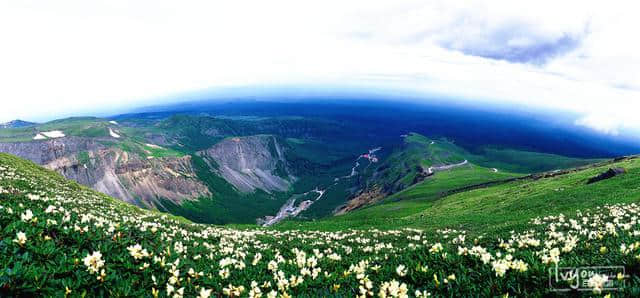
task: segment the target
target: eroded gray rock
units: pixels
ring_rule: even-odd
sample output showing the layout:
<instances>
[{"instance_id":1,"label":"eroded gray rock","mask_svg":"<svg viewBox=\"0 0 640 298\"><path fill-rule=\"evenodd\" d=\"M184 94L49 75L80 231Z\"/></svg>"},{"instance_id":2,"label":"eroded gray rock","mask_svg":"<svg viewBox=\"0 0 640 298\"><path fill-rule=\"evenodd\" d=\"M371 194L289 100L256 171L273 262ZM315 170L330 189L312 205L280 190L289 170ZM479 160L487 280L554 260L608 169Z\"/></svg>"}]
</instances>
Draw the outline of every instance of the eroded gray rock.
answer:
<instances>
[{"instance_id":1,"label":"eroded gray rock","mask_svg":"<svg viewBox=\"0 0 640 298\"><path fill-rule=\"evenodd\" d=\"M602 180L609 179L622 174L626 173L626 169L622 168L609 168L607 171L600 174L594 177L590 178L587 182L587 184L589 184L597 182Z\"/></svg>"},{"instance_id":2,"label":"eroded gray rock","mask_svg":"<svg viewBox=\"0 0 640 298\"><path fill-rule=\"evenodd\" d=\"M268 135L227 138L208 149L200 152L201 156L210 161L211 168L241 192L252 192L259 188L267 192L278 191L286 191L296 179L289 168L286 157L286 151L274 136Z\"/></svg>"}]
</instances>

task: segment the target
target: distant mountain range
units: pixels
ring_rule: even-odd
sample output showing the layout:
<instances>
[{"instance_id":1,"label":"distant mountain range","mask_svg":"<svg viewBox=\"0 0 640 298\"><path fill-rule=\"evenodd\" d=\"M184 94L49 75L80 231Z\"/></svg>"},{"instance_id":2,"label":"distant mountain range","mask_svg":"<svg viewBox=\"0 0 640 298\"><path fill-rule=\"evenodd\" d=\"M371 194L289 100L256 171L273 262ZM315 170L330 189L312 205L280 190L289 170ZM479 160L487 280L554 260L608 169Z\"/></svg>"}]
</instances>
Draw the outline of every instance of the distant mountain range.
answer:
<instances>
[{"instance_id":1,"label":"distant mountain range","mask_svg":"<svg viewBox=\"0 0 640 298\"><path fill-rule=\"evenodd\" d=\"M32 161L103 193L144 208L164 211L202 223L255 223L271 225L289 218L316 219L347 213L386 201L413 190L436 187L439 192L546 171L580 166L611 157L640 151L631 145L548 125L528 118L439 106L412 106L375 103L241 103L199 108L192 111L172 111L122 115L109 118L81 117L62 119L40 124L17 120L4 124L0 134L0 150Z\"/></svg>"},{"instance_id":2,"label":"distant mountain range","mask_svg":"<svg viewBox=\"0 0 640 298\"><path fill-rule=\"evenodd\" d=\"M0 130L0 264L7 268L0 272L0 297L53 296L60 293L95 296L181 296L222 297L261 296L261 290L303 297L379 297L478 296L553 296L548 274L554 270L592 264L616 269L615 281L621 286L615 297L639 297L638 263L640 155L620 156L640 152L640 147L614 138L580 132L529 117L474 110L439 107L367 104L313 104L293 105L248 103L213 109L122 115L110 118L78 117ZM617 271L623 263L628 271Z\"/></svg>"},{"instance_id":3,"label":"distant mountain range","mask_svg":"<svg viewBox=\"0 0 640 298\"><path fill-rule=\"evenodd\" d=\"M14 120L4 123L0 123L0 128L16 128L32 126L36 125L36 123L24 121L22 120Z\"/></svg>"}]
</instances>

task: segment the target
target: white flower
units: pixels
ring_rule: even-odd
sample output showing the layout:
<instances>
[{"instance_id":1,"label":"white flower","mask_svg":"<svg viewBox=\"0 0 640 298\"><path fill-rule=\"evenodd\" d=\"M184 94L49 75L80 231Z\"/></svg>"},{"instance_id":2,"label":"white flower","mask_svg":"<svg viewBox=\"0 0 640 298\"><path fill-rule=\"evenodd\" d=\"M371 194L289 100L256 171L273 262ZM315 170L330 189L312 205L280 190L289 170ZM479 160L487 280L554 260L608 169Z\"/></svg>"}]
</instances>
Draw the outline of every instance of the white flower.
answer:
<instances>
[{"instance_id":1,"label":"white flower","mask_svg":"<svg viewBox=\"0 0 640 298\"><path fill-rule=\"evenodd\" d=\"M512 261L511 268L519 271L520 272L524 272L528 270L528 264L521 260L517 260L513 262Z\"/></svg>"},{"instance_id":2,"label":"white flower","mask_svg":"<svg viewBox=\"0 0 640 298\"><path fill-rule=\"evenodd\" d=\"M252 260L252 265L255 266L256 266L259 261L260 261L262 257L261 253L258 252L254 257L253 262Z\"/></svg>"},{"instance_id":3,"label":"white flower","mask_svg":"<svg viewBox=\"0 0 640 298\"><path fill-rule=\"evenodd\" d=\"M212 290L213 289L209 289L201 288L200 292L198 297L201 298L207 298L211 296Z\"/></svg>"},{"instance_id":4,"label":"white flower","mask_svg":"<svg viewBox=\"0 0 640 298\"><path fill-rule=\"evenodd\" d=\"M507 261L503 260L498 260L493 262L492 263L493 269L496 273L496 276L503 277L506 272L509 268L509 265Z\"/></svg>"},{"instance_id":5,"label":"white flower","mask_svg":"<svg viewBox=\"0 0 640 298\"><path fill-rule=\"evenodd\" d=\"M33 217L33 214L31 210L27 209L21 216L21 220L25 222L31 221Z\"/></svg>"},{"instance_id":6,"label":"white flower","mask_svg":"<svg viewBox=\"0 0 640 298\"><path fill-rule=\"evenodd\" d=\"M142 249L141 245L137 244L136 245L127 247L127 249L129 252L131 256L133 256L136 260L140 259L144 257L148 257L149 255L146 249Z\"/></svg>"},{"instance_id":7,"label":"white flower","mask_svg":"<svg viewBox=\"0 0 640 298\"><path fill-rule=\"evenodd\" d=\"M593 288L593 292L596 294L602 293L601 292L604 285L608 280L608 276L604 275L594 274L588 281L588 286Z\"/></svg>"},{"instance_id":8,"label":"white flower","mask_svg":"<svg viewBox=\"0 0 640 298\"><path fill-rule=\"evenodd\" d=\"M379 293L380 298L381 297L388 297L386 296L395 297L401 297L403 298L408 297L408 289L406 284L404 283L400 284L398 281L394 280L390 281L392 282L385 282L381 285Z\"/></svg>"},{"instance_id":9,"label":"white flower","mask_svg":"<svg viewBox=\"0 0 640 298\"><path fill-rule=\"evenodd\" d=\"M400 265L396 268L396 272L400 277L404 277L407 273L407 270L405 266L406 265Z\"/></svg>"},{"instance_id":10,"label":"white flower","mask_svg":"<svg viewBox=\"0 0 640 298\"><path fill-rule=\"evenodd\" d=\"M278 269L278 265L277 262L276 262L272 260L272 261L269 262L267 267L268 269L268 270L272 271L276 271Z\"/></svg>"},{"instance_id":11,"label":"white flower","mask_svg":"<svg viewBox=\"0 0 640 298\"><path fill-rule=\"evenodd\" d=\"M85 265L90 273L97 273L101 267L103 267L105 263L102 259L102 254L98 251L94 251L91 255L87 254L87 255L83 260Z\"/></svg>"},{"instance_id":12,"label":"white flower","mask_svg":"<svg viewBox=\"0 0 640 298\"><path fill-rule=\"evenodd\" d=\"M26 234L23 232L18 232L16 235L16 239L13 240L13 242L17 243L21 246L23 246L26 242L27 241Z\"/></svg>"},{"instance_id":13,"label":"white flower","mask_svg":"<svg viewBox=\"0 0 640 298\"><path fill-rule=\"evenodd\" d=\"M437 253L442 251L443 249L443 247L441 243L437 243L435 244L428 250L432 253Z\"/></svg>"},{"instance_id":14,"label":"white flower","mask_svg":"<svg viewBox=\"0 0 640 298\"><path fill-rule=\"evenodd\" d=\"M180 270L179 270L174 267L170 270L171 275L168 281L170 285L171 284L175 284L179 281L180 277L179 278L180 272Z\"/></svg>"},{"instance_id":15,"label":"white flower","mask_svg":"<svg viewBox=\"0 0 640 298\"><path fill-rule=\"evenodd\" d=\"M480 257L482 262L485 264L488 264L490 261L492 257L491 254L487 253L483 253Z\"/></svg>"},{"instance_id":16,"label":"white flower","mask_svg":"<svg viewBox=\"0 0 640 298\"><path fill-rule=\"evenodd\" d=\"M252 289L248 292L249 298L257 298L262 297L262 292L260 288L252 285Z\"/></svg>"},{"instance_id":17,"label":"white flower","mask_svg":"<svg viewBox=\"0 0 640 298\"><path fill-rule=\"evenodd\" d=\"M174 291L174 287L172 285L168 284L167 285L167 295L169 295Z\"/></svg>"},{"instance_id":18,"label":"white flower","mask_svg":"<svg viewBox=\"0 0 640 298\"><path fill-rule=\"evenodd\" d=\"M240 286L236 287L231 284L228 285L228 286L223 289L223 293L228 296L238 297L243 293L245 289L244 286Z\"/></svg>"},{"instance_id":19,"label":"white flower","mask_svg":"<svg viewBox=\"0 0 640 298\"><path fill-rule=\"evenodd\" d=\"M223 279L225 279L229 277L230 273L228 268L224 268L220 270L219 271L219 276Z\"/></svg>"},{"instance_id":20,"label":"white flower","mask_svg":"<svg viewBox=\"0 0 640 298\"><path fill-rule=\"evenodd\" d=\"M181 288L176 291L176 294L174 294L173 298L182 298L184 294L184 287Z\"/></svg>"}]
</instances>

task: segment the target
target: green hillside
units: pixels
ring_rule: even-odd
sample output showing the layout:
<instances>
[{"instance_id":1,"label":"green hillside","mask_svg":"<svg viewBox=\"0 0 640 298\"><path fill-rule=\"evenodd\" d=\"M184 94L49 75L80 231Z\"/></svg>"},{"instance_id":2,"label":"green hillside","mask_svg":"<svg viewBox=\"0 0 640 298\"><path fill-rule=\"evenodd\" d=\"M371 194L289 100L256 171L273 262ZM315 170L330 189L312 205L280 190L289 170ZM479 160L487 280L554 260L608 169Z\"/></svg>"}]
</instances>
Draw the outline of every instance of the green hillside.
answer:
<instances>
[{"instance_id":1,"label":"green hillside","mask_svg":"<svg viewBox=\"0 0 640 298\"><path fill-rule=\"evenodd\" d=\"M0 296L136 296L167 297L171 296L230 297L349 297L358 295L383 297L470 296L540 296L553 294L549 287L549 271L557 266L568 267L585 265L625 265L625 276L620 271L610 272L614 279L605 286L620 287L615 296L636 296L640 294L638 224L640 209L637 204L639 159L630 159L613 164L627 168L628 174L585 186L584 179L603 170L606 166L538 180L523 180L454 195L428 203L417 199L385 204L365 209L343 217L304 224L304 230L287 229L282 225L276 229L243 228L239 229L193 224L183 219L135 207L90 190L27 161L0 153ZM584 290L600 294L605 284L598 274ZM515 231L474 236L481 231L503 231L506 227ZM568 288L569 283L561 281L553 287ZM393 229L401 226L421 227L426 229ZM363 214L380 219L366 222ZM351 230L358 222L363 230ZM331 228L339 231L316 231Z\"/></svg>"},{"instance_id":2,"label":"green hillside","mask_svg":"<svg viewBox=\"0 0 640 298\"><path fill-rule=\"evenodd\" d=\"M564 169L602 161L598 160L571 158L557 155L508 149L485 148L477 152L472 153L445 139L434 140L416 133L410 133L404 137L403 143L386 156L380 164L374 166L363 172L365 188L381 187L383 193L387 194L383 201L390 202L418 199L425 201L435 200L451 192L465 187L517 177L546 170ZM388 216L396 216L392 214L384 213ZM434 172L430 176L429 171Z\"/></svg>"},{"instance_id":3,"label":"green hillside","mask_svg":"<svg viewBox=\"0 0 640 298\"><path fill-rule=\"evenodd\" d=\"M522 175L494 170L475 165L469 165L462 167L440 172L426 180L411 187L388 197L385 201L395 201L417 199L425 200L438 198L448 191L455 190L466 186L479 184L493 181L497 181L510 178L522 176Z\"/></svg>"},{"instance_id":4,"label":"green hillside","mask_svg":"<svg viewBox=\"0 0 640 298\"><path fill-rule=\"evenodd\" d=\"M599 166L552 177L537 179L529 178L456 193L443 197L445 188L451 189L482 180L474 180L475 171L460 169L443 174L448 176L435 177L443 182L427 181L394 195L382 203L346 214L308 223L292 221L282 224L281 228L304 228L338 230L350 228L393 228L408 227L426 229L451 228L467 230L476 233L503 231L522 227L533 217L562 213L574 214L579 210L615 203L631 203L640 201L640 159L634 158L613 163L606 163ZM605 171L611 167L624 167L628 174L587 185L587 179ZM472 173L469 179L458 183L454 177L463 177L458 171Z\"/></svg>"},{"instance_id":5,"label":"green hillside","mask_svg":"<svg viewBox=\"0 0 640 298\"><path fill-rule=\"evenodd\" d=\"M464 161L464 151L450 142L443 140L435 141L416 133L411 133L404 137L403 143L378 165L375 170L371 175L370 184L382 185L384 189L390 192L395 192L403 189L418 182L420 174L426 171L427 168L436 165L442 165L458 163Z\"/></svg>"},{"instance_id":6,"label":"green hillside","mask_svg":"<svg viewBox=\"0 0 640 298\"><path fill-rule=\"evenodd\" d=\"M4 129L0 130L0 142L23 142L32 141L38 132L43 132L60 130L67 136L92 137L108 137L109 135L108 127L110 124L107 120L93 117L77 117L57 120L32 126Z\"/></svg>"},{"instance_id":7,"label":"green hillside","mask_svg":"<svg viewBox=\"0 0 640 298\"><path fill-rule=\"evenodd\" d=\"M487 147L479 150L469 155L469 159L473 162L488 167L495 168L516 173L534 173L567 168L577 167L601 161L603 159L586 159L574 158L551 154L511 149L502 149Z\"/></svg>"},{"instance_id":8,"label":"green hillside","mask_svg":"<svg viewBox=\"0 0 640 298\"><path fill-rule=\"evenodd\" d=\"M434 139L415 133L404 135L370 136L374 130L363 123L345 123L333 120L299 117L215 117L207 115L173 115L153 118L139 116L119 118L117 122L102 118L88 117L66 118L28 127L1 129L0 142L23 142L19 145L5 144L8 152L39 161L37 152L53 152L57 142L45 142L48 147L44 149L33 138L47 139L42 134L52 132L75 138L60 138L68 150L59 162L68 157L79 162L72 170L59 169L69 177L88 177L81 169L88 164L93 166L92 171L96 172L96 165L109 165L108 156L97 157L99 150L106 149L118 154L124 152L134 159L140 159L141 166L162 169L168 160L190 156L191 175L209 191L204 195L197 191L189 200L170 199L175 185L166 185L170 193L149 199L157 209L203 223L223 224L232 223L248 224L255 223L257 219L276 214L290 198L317 188L326 190L323 198L298 215L305 219L317 219L329 216L363 192L380 188L380 194L374 201L398 201L410 199L437 199L444 193L466 186L509 178L537 171L581 165L593 161L539 153L488 147L472 153L446 139ZM272 133L287 152L287 166L296 178L287 191L266 192L260 189L250 193L242 193L208 166L198 155L199 150L205 150L224 139ZM140 165L119 165L119 175L132 175ZM129 189L158 189L159 185L151 187L137 185L135 180L122 182ZM358 156L376 148L383 148L374 153L378 160L374 163ZM146 192L135 190L134 196L150 198ZM96 187L97 181L86 179L83 184ZM145 206L151 206L138 198L129 198ZM122 198L118 191L108 193ZM168 176L172 172L161 170ZM454 166L444 171L440 168ZM54 162L48 159L42 164ZM355 207L366 206L369 202Z\"/></svg>"}]
</instances>

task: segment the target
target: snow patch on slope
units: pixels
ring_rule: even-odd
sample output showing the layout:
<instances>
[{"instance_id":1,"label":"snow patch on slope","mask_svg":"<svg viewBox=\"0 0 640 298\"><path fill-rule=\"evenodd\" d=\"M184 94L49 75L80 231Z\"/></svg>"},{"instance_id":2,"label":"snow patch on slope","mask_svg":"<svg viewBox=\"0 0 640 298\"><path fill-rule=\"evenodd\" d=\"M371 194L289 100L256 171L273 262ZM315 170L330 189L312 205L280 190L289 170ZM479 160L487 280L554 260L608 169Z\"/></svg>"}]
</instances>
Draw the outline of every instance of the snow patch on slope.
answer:
<instances>
[{"instance_id":1,"label":"snow patch on slope","mask_svg":"<svg viewBox=\"0 0 640 298\"><path fill-rule=\"evenodd\" d=\"M115 132L115 131L110 128L109 127L109 132L111 137L116 138L120 138L120 135Z\"/></svg>"},{"instance_id":2,"label":"snow patch on slope","mask_svg":"<svg viewBox=\"0 0 640 298\"><path fill-rule=\"evenodd\" d=\"M39 139L45 139L42 137L51 138L58 138L65 137L65 135L62 131L58 130L54 130L52 131L42 132L37 135L33 138L36 139L36 137Z\"/></svg>"}]
</instances>

